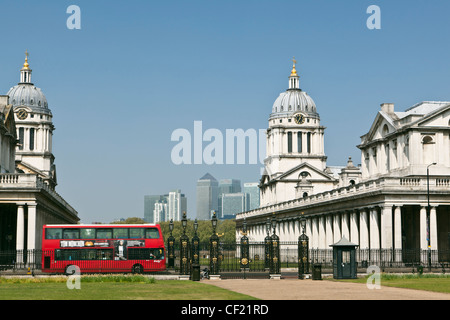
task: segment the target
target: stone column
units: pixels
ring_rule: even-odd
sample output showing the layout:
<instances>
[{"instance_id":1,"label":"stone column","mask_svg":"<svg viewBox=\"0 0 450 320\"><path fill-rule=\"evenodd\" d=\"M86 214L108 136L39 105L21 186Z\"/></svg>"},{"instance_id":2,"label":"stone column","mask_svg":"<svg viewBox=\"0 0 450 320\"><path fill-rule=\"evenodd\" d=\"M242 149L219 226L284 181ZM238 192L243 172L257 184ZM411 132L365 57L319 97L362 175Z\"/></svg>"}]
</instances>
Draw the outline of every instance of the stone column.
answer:
<instances>
[{"instance_id":1,"label":"stone column","mask_svg":"<svg viewBox=\"0 0 450 320\"><path fill-rule=\"evenodd\" d=\"M319 239L318 222L318 218L314 217L312 218L311 218L312 236L312 248L313 248L317 249L319 245Z\"/></svg>"},{"instance_id":2,"label":"stone column","mask_svg":"<svg viewBox=\"0 0 450 320\"><path fill-rule=\"evenodd\" d=\"M36 203L32 204L28 204L28 229L27 244L27 248L28 250L32 250L36 249Z\"/></svg>"},{"instance_id":3,"label":"stone column","mask_svg":"<svg viewBox=\"0 0 450 320\"><path fill-rule=\"evenodd\" d=\"M371 257L371 261L375 262L380 260L379 259L379 254L380 245L379 234L380 228L379 230L378 215L378 211L376 207L370 209L370 241Z\"/></svg>"},{"instance_id":4,"label":"stone column","mask_svg":"<svg viewBox=\"0 0 450 320\"><path fill-rule=\"evenodd\" d=\"M333 236L334 236L333 240L334 242L332 243L337 243L341 238L340 215L339 213L333 215Z\"/></svg>"},{"instance_id":5,"label":"stone column","mask_svg":"<svg viewBox=\"0 0 450 320\"><path fill-rule=\"evenodd\" d=\"M357 224L358 218L358 213L355 211L354 211L350 213L350 237L349 241L351 242L359 245L360 244L359 239L358 222Z\"/></svg>"},{"instance_id":6,"label":"stone column","mask_svg":"<svg viewBox=\"0 0 450 320\"><path fill-rule=\"evenodd\" d=\"M381 248L386 249L392 249L393 247L393 232L394 232L392 224L392 206L386 205L384 205L381 210Z\"/></svg>"},{"instance_id":7,"label":"stone column","mask_svg":"<svg viewBox=\"0 0 450 320\"><path fill-rule=\"evenodd\" d=\"M333 220L333 215L330 214L325 217L326 223L326 228L325 232L326 236L326 246L328 246L334 243L333 234L332 222Z\"/></svg>"},{"instance_id":8,"label":"stone column","mask_svg":"<svg viewBox=\"0 0 450 320\"><path fill-rule=\"evenodd\" d=\"M438 248L438 238L437 225L436 206L435 208L434 206L430 208L430 240L431 250L437 250Z\"/></svg>"},{"instance_id":9,"label":"stone column","mask_svg":"<svg viewBox=\"0 0 450 320\"><path fill-rule=\"evenodd\" d=\"M396 206L394 210L394 246L396 254L394 255L395 261L399 262L402 261L402 252L401 254L402 246L402 233L401 212L401 208L400 206Z\"/></svg>"},{"instance_id":10,"label":"stone column","mask_svg":"<svg viewBox=\"0 0 450 320\"><path fill-rule=\"evenodd\" d=\"M360 211L360 249L368 249L369 247L369 224L368 209L363 209L361 210Z\"/></svg>"},{"instance_id":11,"label":"stone column","mask_svg":"<svg viewBox=\"0 0 450 320\"><path fill-rule=\"evenodd\" d=\"M16 238L16 262L19 263L23 263L24 238L24 206L22 205L18 205L17 208L17 217Z\"/></svg>"},{"instance_id":12,"label":"stone column","mask_svg":"<svg viewBox=\"0 0 450 320\"><path fill-rule=\"evenodd\" d=\"M319 216L318 219L319 220L318 222L319 228L318 226L319 236L319 243L318 248L321 249L327 249L326 246L326 242L325 223L325 219L323 216Z\"/></svg>"},{"instance_id":13,"label":"stone column","mask_svg":"<svg viewBox=\"0 0 450 320\"><path fill-rule=\"evenodd\" d=\"M348 219L349 219L348 216L349 216L348 212L345 212L341 214L341 238L345 237L348 240L350 240L350 231Z\"/></svg>"},{"instance_id":14,"label":"stone column","mask_svg":"<svg viewBox=\"0 0 450 320\"><path fill-rule=\"evenodd\" d=\"M421 206L420 211L420 249L423 250L427 250L428 245L427 244L427 217L426 219L427 213L427 207L425 206Z\"/></svg>"}]
</instances>

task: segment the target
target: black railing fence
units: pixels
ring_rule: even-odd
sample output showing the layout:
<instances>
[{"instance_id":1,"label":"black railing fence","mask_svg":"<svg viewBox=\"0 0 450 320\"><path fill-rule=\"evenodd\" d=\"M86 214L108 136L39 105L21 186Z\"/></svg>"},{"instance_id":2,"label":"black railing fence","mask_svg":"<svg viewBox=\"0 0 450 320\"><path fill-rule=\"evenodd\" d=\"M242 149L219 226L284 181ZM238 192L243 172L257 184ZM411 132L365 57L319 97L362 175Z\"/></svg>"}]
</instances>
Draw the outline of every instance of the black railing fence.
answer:
<instances>
[{"instance_id":1,"label":"black railing fence","mask_svg":"<svg viewBox=\"0 0 450 320\"><path fill-rule=\"evenodd\" d=\"M356 260L358 272L364 272L370 266L376 266L385 269L428 267L437 268L444 271L450 268L450 250L426 250L372 249L360 249L356 248ZM218 254L219 268L220 272L240 272L244 270L250 272L268 272L269 266L266 242L249 242L246 248L242 250L242 243L228 243L219 241ZM43 270L43 250L13 250L11 251L0 251L0 270L21 270L30 268L32 270ZM298 242L287 242L279 241L279 262L281 268L298 268ZM320 264L323 269L333 269L333 249L318 249L310 248L308 253L309 265ZM210 267L210 243L199 243L198 253L196 250L197 260L202 269ZM176 241L174 247L174 267L168 267L167 271L180 272L180 243ZM192 253L187 258L192 261ZM168 260L165 252L164 259ZM245 251L245 257L242 256Z\"/></svg>"}]
</instances>

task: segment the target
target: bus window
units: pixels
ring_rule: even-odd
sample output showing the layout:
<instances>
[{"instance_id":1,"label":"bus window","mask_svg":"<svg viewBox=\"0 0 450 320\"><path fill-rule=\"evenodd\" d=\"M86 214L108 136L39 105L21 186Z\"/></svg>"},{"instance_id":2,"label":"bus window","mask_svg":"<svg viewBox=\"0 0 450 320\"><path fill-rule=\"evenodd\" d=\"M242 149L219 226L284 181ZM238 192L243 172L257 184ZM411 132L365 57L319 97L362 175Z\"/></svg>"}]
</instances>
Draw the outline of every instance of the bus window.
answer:
<instances>
[{"instance_id":1,"label":"bus window","mask_svg":"<svg viewBox=\"0 0 450 320\"><path fill-rule=\"evenodd\" d=\"M117 228L113 229L113 238L116 239L127 239L129 237L128 234L128 228Z\"/></svg>"},{"instance_id":2,"label":"bus window","mask_svg":"<svg viewBox=\"0 0 450 320\"><path fill-rule=\"evenodd\" d=\"M159 238L159 234L158 229L154 228L147 228L145 231L145 238L148 239L157 239Z\"/></svg>"},{"instance_id":3,"label":"bus window","mask_svg":"<svg viewBox=\"0 0 450 320\"><path fill-rule=\"evenodd\" d=\"M131 260L160 260L164 259L164 250L160 248L129 248L128 251L128 259Z\"/></svg>"},{"instance_id":4,"label":"bus window","mask_svg":"<svg viewBox=\"0 0 450 320\"><path fill-rule=\"evenodd\" d=\"M130 237L131 239L135 239L144 238L144 229L142 228L130 228Z\"/></svg>"},{"instance_id":5,"label":"bus window","mask_svg":"<svg viewBox=\"0 0 450 320\"><path fill-rule=\"evenodd\" d=\"M100 228L97 229L97 234L96 238L99 239L111 239L112 237L112 229Z\"/></svg>"},{"instance_id":6,"label":"bus window","mask_svg":"<svg viewBox=\"0 0 450 320\"><path fill-rule=\"evenodd\" d=\"M79 229L63 229L63 239L80 239L80 234Z\"/></svg>"},{"instance_id":7,"label":"bus window","mask_svg":"<svg viewBox=\"0 0 450 320\"><path fill-rule=\"evenodd\" d=\"M50 229L46 229L46 239L61 239L62 233L62 229L58 228L48 228Z\"/></svg>"},{"instance_id":8,"label":"bus window","mask_svg":"<svg viewBox=\"0 0 450 320\"><path fill-rule=\"evenodd\" d=\"M81 239L95 239L95 229L91 228L82 228L81 231Z\"/></svg>"}]
</instances>

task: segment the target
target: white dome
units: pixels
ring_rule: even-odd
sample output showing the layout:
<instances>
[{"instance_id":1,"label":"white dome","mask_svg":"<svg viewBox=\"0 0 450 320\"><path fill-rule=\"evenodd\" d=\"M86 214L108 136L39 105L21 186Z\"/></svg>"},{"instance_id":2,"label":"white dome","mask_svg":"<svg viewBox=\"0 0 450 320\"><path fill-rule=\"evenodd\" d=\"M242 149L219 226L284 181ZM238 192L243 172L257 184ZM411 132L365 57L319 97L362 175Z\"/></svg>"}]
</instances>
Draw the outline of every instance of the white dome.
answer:
<instances>
[{"instance_id":1,"label":"white dome","mask_svg":"<svg viewBox=\"0 0 450 320\"><path fill-rule=\"evenodd\" d=\"M33 109L48 109L48 105L47 100L41 89L37 87L32 84L26 83L21 83L9 90L7 94L9 97L9 101L14 107L19 106L25 106L29 107Z\"/></svg>"},{"instance_id":2,"label":"white dome","mask_svg":"<svg viewBox=\"0 0 450 320\"><path fill-rule=\"evenodd\" d=\"M299 112L299 111L310 114L316 114L317 112L315 103L311 97L305 92L299 89L290 89L285 92L281 93L274 103L273 106L272 113L286 113Z\"/></svg>"}]
</instances>

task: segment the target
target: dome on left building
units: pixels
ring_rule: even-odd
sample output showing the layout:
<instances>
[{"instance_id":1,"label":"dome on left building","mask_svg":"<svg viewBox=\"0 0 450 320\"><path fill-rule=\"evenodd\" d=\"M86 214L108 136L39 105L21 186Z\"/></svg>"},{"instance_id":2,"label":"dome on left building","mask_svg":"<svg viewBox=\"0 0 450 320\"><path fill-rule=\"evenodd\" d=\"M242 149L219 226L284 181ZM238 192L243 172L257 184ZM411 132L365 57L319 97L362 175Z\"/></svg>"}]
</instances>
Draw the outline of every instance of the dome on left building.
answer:
<instances>
[{"instance_id":1,"label":"dome on left building","mask_svg":"<svg viewBox=\"0 0 450 320\"><path fill-rule=\"evenodd\" d=\"M15 86L10 89L7 94L9 97L9 103L13 105L14 108L21 106L30 108L35 111L45 113L50 113L47 100L44 94L41 89L35 86L31 81L31 75L32 71L29 66L28 61L28 53L26 53L26 57L25 62L21 71L20 78L20 82Z\"/></svg>"}]
</instances>

